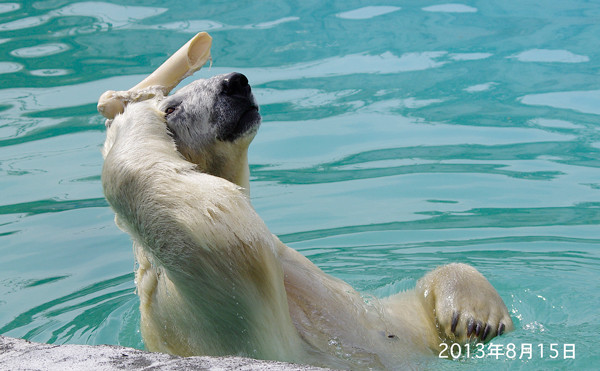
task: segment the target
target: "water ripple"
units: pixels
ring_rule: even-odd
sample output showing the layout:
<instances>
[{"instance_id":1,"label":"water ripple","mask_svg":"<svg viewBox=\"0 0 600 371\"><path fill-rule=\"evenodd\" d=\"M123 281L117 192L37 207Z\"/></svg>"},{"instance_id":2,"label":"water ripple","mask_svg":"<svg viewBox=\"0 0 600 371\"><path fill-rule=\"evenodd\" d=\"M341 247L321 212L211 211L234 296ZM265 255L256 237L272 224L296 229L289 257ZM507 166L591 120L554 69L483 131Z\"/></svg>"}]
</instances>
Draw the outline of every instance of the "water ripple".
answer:
<instances>
[{"instance_id":1,"label":"water ripple","mask_svg":"<svg viewBox=\"0 0 600 371\"><path fill-rule=\"evenodd\" d=\"M422 8L422 10L429 12L454 13L474 13L478 11L477 8L472 7L467 5L461 4L448 3L446 4L434 5Z\"/></svg>"},{"instance_id":2,"label":"water ripple","mask_svg":"<svg viewBox=\"0 0 600 371\"><path fill-rule=\"evenodd\" d=\"M600 115L600 90L591 90L587 91L576 91L556 92L536 94L532 94L524 96L518 99L524 104L547 106L563 109L568 109L596 115Z\"/></svg>"},{"instance_id":3,"label":"water ripple","mask_svg":"<svg viewBox=\"0 0 600 371\"><path fill-rule=\"evenodd\" d=\"M56 18L78 16L95 18L104 25L109 25L113 28L120 28L137 21L161 14L168 10L165 8L158 8L134 6L127 6L102 2L81 2L68 5L58 9L52 10L45 14L23 18L13 21L0 24L0 31L11 31L37 27L47 23Z\"/></svg>"},{"instance_id":4,"label":"water ripple","mask_svg":"<svg viewBox=\"0 0 600 371\"><path fill-rule=\"evenodd\" d=\"M21 5L17 3L3 3L1 4L0 5L0 13L6 13L11 12L17 10L21 8Z\"/></svg>"},{"instance_id":5,"label":"water ripple","mask_svg":"<svg viewBox=\"0 0 600 371\"><path fill-rule=\"evenodd\" d=\"M392 231L411 230L485 228L507 228L530 227L567 226L595 225L600 223L600 203L584 203L578 205L563 207L517 208L479 208L458 212L442 212L436 213L424 212L420 214L431 216L425 219L402 222L394 222L347 226L342 227L291 233L278 236L283 242L290 243L356 233ZM597 243L596 239L591 243Z\"/></svg>"},{"instance_id":6,"label":"water ripple","mask_svg":"<svg viewBox=\"0 0 600 371\"><path fill-rule=\"evenodd\" d=\"M51 43L47 44L43 44L24 48L17 49L10 52L12 56L23 58L31 58L44 57L60 53L69 50L70 47L68 45L61 43Z\"/></svg>"},{"instance_id":7,"label":"water ripple","mask_svg":"<svg viewBox=\"0 0 600 371\"><path fill-rule=\"evenodd\" d=\"M582 55L578 55L566 50L558 50L536 49L532 49L520 53L516 55L507 57L516 59L522 62L540 62L563 63L578 63L589 62L589 57Z\"/></svg>"},{"instance_id":8,"label":"water ripple","mask_svg":"<svg viewBox=\"0 0 600 371\"><path fill-rule=\"evenodd\" d=\"M118 312L119 307L136 305L137 299L133 291L133 273L131 273L98 282L80 289L72 293L49 301L36 306L18 315L14 319L0 327L0 333L6 333L24 328L28 329L24 337L30 339L45 333L50 333L50 337L43 340L52 343L64 343L72 340L74 336L81 337L87 335L88 339L94 337L94 332L100 328L111 313ZM36 285L55 281L60 278L41 279ZM64 317L70 317L69 322L64 322ZM88 341L93 345L94 341Z\"/></svg>"},{"instance_id":9,"label":"water ripple","mask_svg":"<svg viewBox=\"0 0 600 371\"><path fill-rule=\"evenodd\" d=\"M85 208L101 207L104 208L108 207L107 201L102 197L98 198L74 200L59 200L53 199L39 200L15 204L0 205L0 215L16 214L35 215L47 213L52 213Z\"/></svg>"},{"instance_id":10,"label":"water ripple","mask_svg":"<svg viewBox=\"0 0 600 371\"><path fill-rule=\"evenodd\" d=\"M343 12L336 14L337 17L345 19L357 20L360 19L370 19L382 15L390 13L397 11L401 9L400 7L390 6L369 6L360 8Z\"/></svg>"},{"instance_id":11,"label":"water ripple","mask_svg":"<svg viewBox=\"0 0 600 371\"><path fill-rule=\"evenodd\" d=\"M13 62L0 62L0 74L13 73L19 71L23 69L23 65Z\"/></svg>"},{"instance_id":12,"label":"water ripple","mask_svg":"<svg viewBox=\"0 0 600 371\"><path fill-rule=\"evenodd\" d=\"M235 70L247 74L260 105L264 123L250 150L253 204L270 229L328 272L345 279L368 294L387 295L413 287L418 278L437 265L458 261L474 264L499 289L518 326L504 341L525 343L576 342L578 359L573 363L471 361L438 363L435 369L545 368L594 369L595 304L600 300L599 282L600 166L599 93L597 81L600 57L595 42L600 31L598 6L588 1L519 2L426 4L414 3L365 5L308 0L304 2L239 2L229 7L218 1L162 1L139 7L101 1L53 1L0 3L0 48L5 58L0 63L0 199L0 333L56 343L107 343L143 347L139 333L139 302L134 294L130 240L113 224L113 214L102 196L100 148L104 138L104 121L95 110L97 97L107 89L128 89L146 76L193 33L205 30L214 35L213 64L185 82Z\"/></svg>"},{"instance_id":13,"label":"water ripple","mask_svg":"<svg viewBox=\"0 0 600 371\"><path fill-rule=\"evenodd\" d=\"M270 166L252 165L252 175L258 181L275 181L285 184L311 184L324 183L421 173L467 173L498 174L516 178L534 180L551 180L565 173L557 170L535 171L518 171L507 168L510 162L517 161L521 162L538 159L541 153L552 156L554 161L575 166L600 167L600 151L596 148L576 142L536 142L532 143L518 143L503 145L478 145L472 144L391 148L368 151L350 155L337 160L301 169L278 169ZM410 159L409 163L397 167L392 164ZM415 158L421 161L426 163L415 163Z\"/></svg>"}]
</instances>

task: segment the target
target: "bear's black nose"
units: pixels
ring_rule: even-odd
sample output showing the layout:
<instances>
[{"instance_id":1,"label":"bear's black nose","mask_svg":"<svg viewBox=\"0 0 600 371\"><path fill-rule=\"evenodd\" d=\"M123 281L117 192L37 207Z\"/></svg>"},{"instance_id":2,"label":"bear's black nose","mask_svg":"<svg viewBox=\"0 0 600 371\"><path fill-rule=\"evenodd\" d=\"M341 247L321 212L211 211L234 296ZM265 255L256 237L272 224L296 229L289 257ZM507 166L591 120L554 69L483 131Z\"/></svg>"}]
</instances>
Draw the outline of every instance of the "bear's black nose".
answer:
<instances>
[{"instance_id":1,"label":"bear's black nose","mask_svg":"<svg viewBox=\"0 0 600 371\"><path fill-rule=\"evenodd\" d=\"M240 96L245 97L249 95L251 91L250 85L248 83L248 79L243 74L239 73L232 73L224 78L223 83L223 91L226 95L231 96Z\"/></svg>"}]
</instances>

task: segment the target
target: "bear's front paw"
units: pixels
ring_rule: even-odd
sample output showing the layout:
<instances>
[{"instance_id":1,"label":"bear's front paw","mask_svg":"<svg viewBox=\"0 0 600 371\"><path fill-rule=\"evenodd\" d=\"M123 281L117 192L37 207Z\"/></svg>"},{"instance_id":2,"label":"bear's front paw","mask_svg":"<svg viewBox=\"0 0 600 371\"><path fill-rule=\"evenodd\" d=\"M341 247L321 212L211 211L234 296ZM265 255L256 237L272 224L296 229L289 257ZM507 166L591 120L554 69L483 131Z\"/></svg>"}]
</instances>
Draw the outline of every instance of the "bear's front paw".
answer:
<instances>
[{"instance_id":1,"label":"bear's front paw","mask_svg":"<svg viewBox=\"0 0 600 371\"><path fill-rule=\"evenodd\" d=\"M417 289L425 307L434 317L435 323L443 340L463 344L474 341L486 341L513 329L513 324L505 304L493 286L474 268L465 264L450 264L439 268L429 273L418 282Z\"/></svg>"}]
</instances>

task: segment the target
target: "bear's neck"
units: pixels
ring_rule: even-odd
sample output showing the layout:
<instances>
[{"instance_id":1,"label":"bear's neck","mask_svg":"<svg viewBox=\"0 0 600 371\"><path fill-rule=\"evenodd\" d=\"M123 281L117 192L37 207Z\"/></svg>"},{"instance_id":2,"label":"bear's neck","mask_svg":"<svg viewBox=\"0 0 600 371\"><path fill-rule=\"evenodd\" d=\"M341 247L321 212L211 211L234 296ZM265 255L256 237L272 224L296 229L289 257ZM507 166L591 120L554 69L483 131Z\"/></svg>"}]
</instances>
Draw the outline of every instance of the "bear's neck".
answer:
<instances>
[{"instance_id":1,"label":"bear's neck","mask_svg":"<svg viewBox=\"0 0 600 371\"><path fill-rule=\"evenodd\" d=\"M194 150L178 149L187 160L197 165L199 171L225 179L242 187L242 192L249 196L250 194L249 182L248 147L249 143L223 142L217 142L200 151Z\"/></svg>"},{"instance_id":2,"label":"bear's neck","mask_svg":"<svg viewBox=\"0 0 600 371\"><path fill-rule=\"evenodd\" d=\"M247 148L229 148L221 155L215 156L211 162L207 164L206 173L220 177L238 185L243 188L242 191L248 196L250 195L249 174L250 176L249 170Z\"/></svg>"},{"instance_id":3,"label":"bear's neck","mask_svg":"<svg viewBox=\"0 0 600 371\"><path fill-rule=\"evenodd\" d=\"M221 177L228 180L233 183L237 184L238 186L242 187L242 191L248 196L250 196L250 192L249 177L250 175L248 161L247 151L243 151L236 160L237 161L232 161L232 163L226 166Z\"/></svg>"}]
</instances>

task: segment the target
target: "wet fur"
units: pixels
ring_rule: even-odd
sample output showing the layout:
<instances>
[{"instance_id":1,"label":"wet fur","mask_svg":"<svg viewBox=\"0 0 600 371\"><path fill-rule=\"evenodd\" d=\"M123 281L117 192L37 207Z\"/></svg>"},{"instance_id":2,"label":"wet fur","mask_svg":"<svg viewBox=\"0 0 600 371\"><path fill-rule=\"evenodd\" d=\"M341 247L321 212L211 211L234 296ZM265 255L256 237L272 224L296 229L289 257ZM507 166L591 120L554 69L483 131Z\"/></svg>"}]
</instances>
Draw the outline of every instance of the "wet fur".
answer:
<instances>
[{"instance_id":1,"label":"wet fur","mask_svg":"<svg viewBox=\"0 0 600 371\"><path fill-rule=\"evenodd\" d=\"M372 368L390 369L412 367L422 361L424 355L435 355L441 341L464 343L476 339L487 340L513 327L506 307L495 290L479 272L466 264L450 264L432 271L419 281L416 288L381 300L363 297L345 282L326 274L302 255L280 242L268 229L252 207L248 197L248 178L247 149L259 125L239 128L230 125L247 107L237 108L231 99L224 104L219 87L227 77L219 76L212 79L199 81L170 97L131 104L109 125L103 153L105 157L102 178L105 195L116 214L116 224L132 236L137 263L136 281L140 302L142 335L149 350L181 355L238 355L319 365L337 368ZM221 140L219 130L228 125L233 140ZM250 105L255 104L253 97L249 96Z\"/></svg>"}]
</instances>

